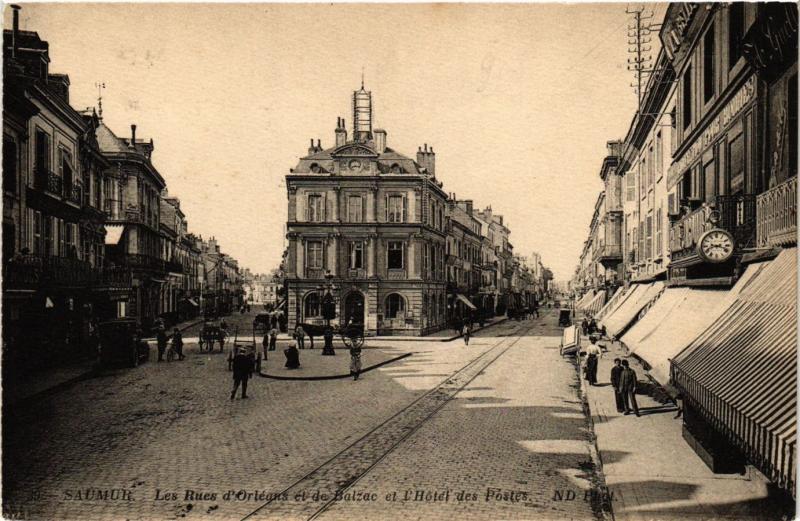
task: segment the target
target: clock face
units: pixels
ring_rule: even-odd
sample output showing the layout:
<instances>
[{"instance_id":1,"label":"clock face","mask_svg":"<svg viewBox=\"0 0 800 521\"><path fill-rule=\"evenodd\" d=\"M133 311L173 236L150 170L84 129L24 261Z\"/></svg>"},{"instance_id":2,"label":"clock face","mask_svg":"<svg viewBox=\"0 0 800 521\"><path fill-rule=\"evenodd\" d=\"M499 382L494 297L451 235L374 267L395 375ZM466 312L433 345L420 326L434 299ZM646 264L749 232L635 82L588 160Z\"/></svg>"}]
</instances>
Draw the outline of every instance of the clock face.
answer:
<instances>
[{"instance_id":1,"label":"clock face","mask_svg":"<svg viewBox=\"0 0 800 521\"><path fill-rule=\"evenodd\" d=\"M352 159L349 163L349 168L352 170L360 170L362 166L361 161L357 159Z\"/></svg>"},{"instance_id":2,"label":"clock face","mask_svg":"<svg viewBox=\"0 0 800 521\"><path fill-rule=\"evenodd\" d=\"M720 229L713 229L702 235L699 241L698 248L699 255L708 262L719 263L728 260L732 255L734 251L734 242L732 237L727 231Z\"/></svg>"}]
</instances>

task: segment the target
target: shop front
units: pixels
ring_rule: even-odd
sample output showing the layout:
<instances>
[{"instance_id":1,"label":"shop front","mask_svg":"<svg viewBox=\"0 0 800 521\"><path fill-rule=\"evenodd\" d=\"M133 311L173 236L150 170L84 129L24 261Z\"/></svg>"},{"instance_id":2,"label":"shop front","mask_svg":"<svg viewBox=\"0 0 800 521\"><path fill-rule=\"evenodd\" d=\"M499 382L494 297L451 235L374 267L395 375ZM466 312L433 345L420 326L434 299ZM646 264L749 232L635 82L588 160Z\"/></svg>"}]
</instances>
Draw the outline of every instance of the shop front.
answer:
<instances>
[{"instance_id":1,"label":"shop front","mask_svg":"<svg viewBox=\"0 0 800 521\"><path fill-rule=\"evenodd\" d=\"M758 178L760 149L758 100L764 86L752 73L736 89L732 89L726 99L717 103L717 110L707 115L701 128L695 129L687 141L678 146L676 157L668 172L669 212L672 221L669 238L670 252L670 279L684 279L728 277L732 275L736 259L744 248L751 247L755 237L756 215L756 195L761 188Z\"/></svg>"}]
</instances>

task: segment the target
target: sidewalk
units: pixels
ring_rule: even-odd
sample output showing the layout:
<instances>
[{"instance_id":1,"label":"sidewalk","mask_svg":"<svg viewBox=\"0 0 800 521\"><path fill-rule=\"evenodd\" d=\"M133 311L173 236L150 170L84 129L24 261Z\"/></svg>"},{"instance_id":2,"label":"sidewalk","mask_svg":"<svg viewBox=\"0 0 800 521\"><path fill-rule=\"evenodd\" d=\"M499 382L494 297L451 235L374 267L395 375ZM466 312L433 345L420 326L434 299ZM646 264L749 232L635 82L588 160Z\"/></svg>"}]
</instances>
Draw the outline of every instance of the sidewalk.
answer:
<instances>
[{"instance_id":1,"label":"sidewalk","mask_svg":"<svg viewBox=\"0 0 800 521\"><path fill-rule=\"evenodd\" d=\"M617 413L613 390L610 384L610 371L615 357L626 359L624 349L618 342L600 341L608 349L598 364L598 386L591 386L581 377L582 390L587 398L606 484L612 497L613 518L617 520L695 520L726 519L772 520L781 519L780 507L769 496L766 478L749 466L745 474L713 474L682 438L682 419L675 419L676 409L672 404L663 405L646 395L636 394L641 417ZM633 356L628 359L640 382L647 382L646 372Z\"/></svg>"},{"instance_id":2,"label":"sidewalk","mask_svg":"<svg viewBox=\"0 0 800 521\"><path fill-rule=\"evenodd\" d=\"M11 406L55 392L90 376L97 371L96 360L92 359L87 359L63 366L53 368L34 374L30 377L10 385L3 386L4 403ZM202 321L202 316L173 326L182 331ZM152 343L155 338L148 338L147 340Z\"/></svg>"}]
</instances>

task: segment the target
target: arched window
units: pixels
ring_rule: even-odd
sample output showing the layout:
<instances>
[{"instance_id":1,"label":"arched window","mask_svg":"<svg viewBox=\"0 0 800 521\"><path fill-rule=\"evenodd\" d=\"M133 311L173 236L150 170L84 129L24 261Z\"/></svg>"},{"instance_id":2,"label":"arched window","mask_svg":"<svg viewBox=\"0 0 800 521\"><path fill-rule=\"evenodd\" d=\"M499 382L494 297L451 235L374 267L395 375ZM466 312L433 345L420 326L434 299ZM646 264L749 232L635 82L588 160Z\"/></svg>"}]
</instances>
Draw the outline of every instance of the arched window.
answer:
<instances>
[{"instance_id":1,"label":"arched window","mask_svg":"<svg viewBox=\"0 0 800 521\"><path fill-rule=\"evenodd\" d=\"M321 308L320 297L318 293L314 292L307 295L305 299L304 308L304 318L313 318L321 316Z\"/></svg>"},{"instance_id":2,"label":"arched window","mask_svg":"<svg viewBox=\"0 0 800 521\"><path fill-rule=\"evenodd\" d=\"M320 173L322 169L321 169L320 165L316 163L312 163L310 167L310 170L314 173Z\"/></svg>"},{"instance_id":3,"label":"arched window","mask_svg":"<svg viewBox=\"0 0 800 521\"><path fill-rule=\"evenodd\" d=\"M386 317L390 319L398 318L398 315L402 315L405 310L405 302L403 298L400 294L394 293L387 296L386 301Z\"/></svg>"},{"instance_id":4,"label":"arched window","mask_svg":"<svg viewBox=\"0 0 800 521\"><path fill-rule=\"evenodd\" d=\"M391 173L395 174L399 174L402 173L402 169L398 163L393 163L390 168Z\"/></svg>"}]
</instances>

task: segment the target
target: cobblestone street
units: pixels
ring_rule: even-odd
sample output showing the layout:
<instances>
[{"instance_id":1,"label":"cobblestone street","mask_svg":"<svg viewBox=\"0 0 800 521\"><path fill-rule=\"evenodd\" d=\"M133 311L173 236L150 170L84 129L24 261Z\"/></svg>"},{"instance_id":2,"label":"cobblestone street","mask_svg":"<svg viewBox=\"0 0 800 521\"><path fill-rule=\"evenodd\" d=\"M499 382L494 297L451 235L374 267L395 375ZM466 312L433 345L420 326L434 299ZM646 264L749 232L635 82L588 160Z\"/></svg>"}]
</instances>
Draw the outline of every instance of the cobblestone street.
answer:
<instances>
[{"instance_id":1,"label":"cobblestone street","mask_svg":"<svg viewBox=\"0 0 800 521\"><path fill-rule=\"evenodd\" d=\"M364 366L412 351L412 356L367 373L360 380L280 381L258 378L250 382L249 400L228 401L230 378L223 355L201 354L190 344L186 362L148 363L134 370L119 370L75 385L58 394L6 413L4 452L6 468L23 470L5 481L6 516L33 519L246 519L305 519L316 515L326 519L393 517L436 518L472 516L480 519L593 518L592 502L582 500L593 479L586 422L578 395L574 368L559 356L554 315L542 319L504 323L477 334L468 348L461 342L394 342L374 339L364 355ZM375 493L376 501L330 501L314 496L316 492L333 498L337 494ZM324 361L347 371L348 355L344 352ZM314 366L319 352L303 352L304 365ZM281 371L279 357L270 357L269 372ZM556 501L554 496L574 492L576 501ZM462 491L475 499L465 500Z\"/></svg>"}]
</instances>

